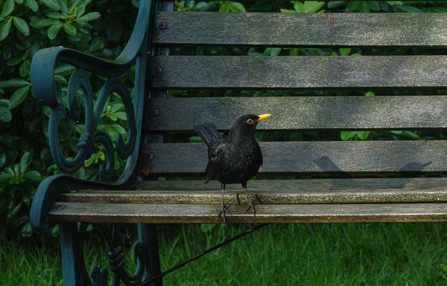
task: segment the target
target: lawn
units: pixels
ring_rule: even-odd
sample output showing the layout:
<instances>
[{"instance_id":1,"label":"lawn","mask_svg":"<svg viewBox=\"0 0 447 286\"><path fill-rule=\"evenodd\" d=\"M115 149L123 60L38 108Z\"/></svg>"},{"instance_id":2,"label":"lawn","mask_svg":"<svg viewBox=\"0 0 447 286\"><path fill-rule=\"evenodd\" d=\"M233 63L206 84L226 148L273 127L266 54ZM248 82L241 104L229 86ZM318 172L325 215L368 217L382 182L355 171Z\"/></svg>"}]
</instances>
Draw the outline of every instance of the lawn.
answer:
<instances>
[{"instance_id":1,"label":"lawn","mask_svg":"<svg viewBox=\"0 0 447 286\"><path fill-rule=\"evenodd\" d=\"M164 277L164 285L447 285L447 223L418 223L382 224L294 224L270 225L203 257ZM1 239L0 258L0 285L62 285L60 252L57 238L39 236L32 239L23 239L19 241ZM250 225L233 225L219 225L208 231L199 225L163 225L159 232L160 252L163 271L217 244L250 228ZM92 265L107 266L107 250L99 236L94 232L86 242L84 249L90 270ZM132 257L128 254L126 267L131 268Z\"/></svg>"}]
</instances>

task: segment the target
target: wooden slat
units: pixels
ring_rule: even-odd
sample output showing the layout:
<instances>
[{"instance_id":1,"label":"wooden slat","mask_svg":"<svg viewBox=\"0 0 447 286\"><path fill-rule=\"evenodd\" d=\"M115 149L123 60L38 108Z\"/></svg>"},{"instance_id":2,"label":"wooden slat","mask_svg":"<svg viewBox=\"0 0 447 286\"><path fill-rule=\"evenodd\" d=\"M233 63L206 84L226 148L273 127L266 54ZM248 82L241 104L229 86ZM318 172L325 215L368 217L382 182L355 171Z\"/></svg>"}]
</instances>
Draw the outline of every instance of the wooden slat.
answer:
<instances>
[{"instance_id":1,"label":"wooden slat","mask_svg":"<svg viewBox=\"0 0 447 286\"><path fill-rule=\"evenodd\" d=\"M447 221L447 203L429 203L427 204L323 204L267 205L258 206L256 214L258 218L254 218L253 213L245 213L246 205L229 205L226 217L230 223L342 223L391 222L434 222ZM65 203L57 202L49 212L50 222L67 222L71 221L82 222L106 222L129 223L213 223L220 222L218 216L220 209L220 205L194 205L162 204L106 204L84 203ZM56 209L61 205L65 206L62 208Z\"/></svg>"},{"instance_id":2,"label":"wooden slat","mask_svg":"<svg viewBox=\"0 0 447 286\"><path fill-rule=\"evenodd\" d=\"M253 180L248 183L249 191L252 197L257 196L255 200L258 204L258 199L264 204L269 204L352 203L399 203L422 202L447 202L447 178L381 178L379 179L317 179L295 180ZM202 181L147 181L139 182L133 186L136 190L99 191L85 190L60 194L60 201L76 203L104 203L127 204L221 204L220 182L212 181L205 185ZM226 186L225 203L233 205L238 203L237 197L240 193L239 198L242 203L246 203L246 196L239 183Z\"/></svg>"},{"instance_id":3,"label":"wooden slat","mask_svg":"<svg viewBox=\"0 0 447 286\"><path fill-rule=\"evenodd\" d=\"M308 56L284 57L216 56L154 56L151 61L153 77L152 82L154 88L186 89L191 88L254 89L318 89L361 88L368 90L372 88L426 88L430 87L443 88L447 87L447 56L330 56L318 57ZM157 68L163 69L161 73L154 73Z\"/></svg>"},{"instance_id":4,"label":"wooden slat","mask_svg":"<svg viewBox=\"0 0 447 286\"><path fill-rule=\"evenodd\" d=\"M447 128L447 96L410 96L342 97L296 97L218 98L199 98L151 99L145 113L151 114L151 110L155 109L159 111L158 115L146 121L145 128L154 131L171 131L192 130L192 125L207 122L213 122L219 129L228 130L238 116L248 113L258 114L269 113L273 116L261 122L257 127L258 130L283 130L287 129L298 130L323 130L332 129L351 130L443 128Z\"/></svg>"},{"instance_id":5,"label":"wooden slat","mask_svg":"<svg viewBox=\"0 0 447 286\"><path fill-rule=\"evenodd\" d=\"M333 13L329 14L315 13L224 13L202 12L196 13L160 12L156 15L153 42L159 44L225 45L298 46L302 47L317 46L339 46L343 47L356 46L367 46L371 47L382 46L397 46L414 47L418 46L443 47L447 46L447 15L443 13L372 13L368 14L358 13ZM162 21L168 26L164 31L157 28Z\"/></svg>"},{"instance_id":6,"label":"wooden slat","mask_svg":"<svg viewBox=\"0 0 447 286\"><path fill-rule=\"evenodd\" d=\"M264 157L264 163L261 167L259 173L263 175L283 173L281 174L319 174L323 175L332 173L342 175L346 172L348 173L393 174L410 172L433 173L445 173L447 169L447 141L431 141L419 140L417 141L355 141L345 142L341 141L299 142L261 142L260 144ZM151 174L162 175L196 174L203 175L207 161L207 146L203 143L165 143L163 144L152 144L146 145L143 156L149 153L153 154L153 160L141 162L147 167L151 167Z\"/></svg>"}]
</instances>

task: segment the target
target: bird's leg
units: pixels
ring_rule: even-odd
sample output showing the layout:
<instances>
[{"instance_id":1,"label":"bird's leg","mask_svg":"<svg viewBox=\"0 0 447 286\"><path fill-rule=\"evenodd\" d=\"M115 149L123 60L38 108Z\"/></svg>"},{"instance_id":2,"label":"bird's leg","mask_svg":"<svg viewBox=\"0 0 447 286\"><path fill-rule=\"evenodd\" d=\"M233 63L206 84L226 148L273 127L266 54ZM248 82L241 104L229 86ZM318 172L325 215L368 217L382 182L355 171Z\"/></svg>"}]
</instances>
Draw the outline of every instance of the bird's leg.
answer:
<instances>
[{"instance_id":1,"label":"bird's leg","mask_svg":"<svg viewBox=\"0 0 447 286\"><path fill-rule=\"evenodd\" d=\"M219 214L219 218L220 218L222 214L223 220L225 222L227 222L225 212L228 210L225 207L224 202L224 198L225 184L221 184L222 192L222 201L221 210Z\"/></svg>"},{"instance_id":2,"label":"bird's leg","mask_svg":"<svg viewBox=\"0 0 447 286\"><path fill-rule=\"evenodd\" d=\"M247 183L245 182L246 183L242 183L242 187L244 188L246 193L247 199L248 208L245 210L247 211L251 208L253 209L253 213L255 218L256 218L256 211L255 207L254 202L250 196L247 189Z\"/></svg>"}]
</instances>

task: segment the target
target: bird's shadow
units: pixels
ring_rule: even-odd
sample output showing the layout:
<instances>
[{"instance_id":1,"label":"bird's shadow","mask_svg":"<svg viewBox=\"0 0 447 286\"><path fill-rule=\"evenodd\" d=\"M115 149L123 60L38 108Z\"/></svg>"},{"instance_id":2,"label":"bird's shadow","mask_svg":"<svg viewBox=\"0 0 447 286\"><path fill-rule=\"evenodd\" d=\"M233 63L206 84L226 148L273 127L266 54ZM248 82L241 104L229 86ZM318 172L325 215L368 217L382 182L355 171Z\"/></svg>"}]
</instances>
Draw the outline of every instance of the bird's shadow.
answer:
<instances>
[{"instance_id":1,"label":"bird's shadow","mask_svg":"<svg viewBox=\"0 0 447 286\"><path fill-rule=\"evenodd\" d=\"M349 178L354 180L359 188L363 186L365 181L358 180L351 174L339 168L328 156L322 156L314 160L315 164L327 175L328 175L331 181L330 190L335 190L339 189L337 186L336 180L342 178ZM426 167L432 164L431 160L430 162L425 163L413 162L407 164L400 168L397 174L404 176L411 174L413 176L418 176L423 175L422 170ZM402 189L414 178L403 178L396 183L389 187L396 189ZM368 185L368 189L378 189L383 188L383 186L377 185ZM334 178L335 175L338 178Z\"/></svg>"}]
</instances>

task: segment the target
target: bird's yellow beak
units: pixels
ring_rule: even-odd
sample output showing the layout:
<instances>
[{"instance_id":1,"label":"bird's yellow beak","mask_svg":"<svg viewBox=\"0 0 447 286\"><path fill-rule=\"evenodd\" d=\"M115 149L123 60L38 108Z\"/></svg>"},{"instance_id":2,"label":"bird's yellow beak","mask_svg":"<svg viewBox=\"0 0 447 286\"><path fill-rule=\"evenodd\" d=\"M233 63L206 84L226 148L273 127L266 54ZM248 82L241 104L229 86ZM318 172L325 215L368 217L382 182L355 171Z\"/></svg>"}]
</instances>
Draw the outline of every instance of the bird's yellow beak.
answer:
<instances>
[{"instance_id":1,"label":"bird's yellow beak","mask_svg":"<svg viewBox=\"0 0 447 286\"><path fill-rule=\"evenodd\" d=\"M261 114L263 115L258 115L259 119L256 121L258 122L272 115L270 114Z\"/></svg>"}]
</instances>

